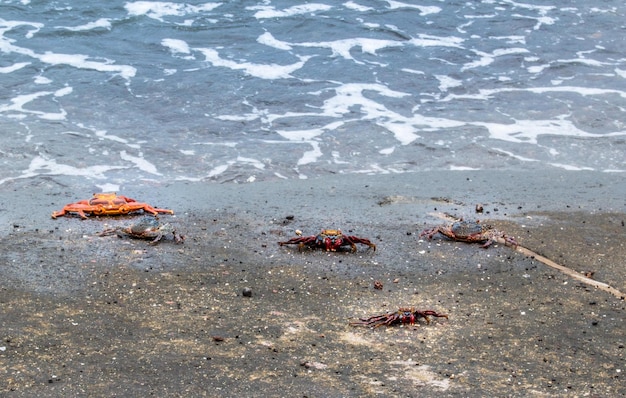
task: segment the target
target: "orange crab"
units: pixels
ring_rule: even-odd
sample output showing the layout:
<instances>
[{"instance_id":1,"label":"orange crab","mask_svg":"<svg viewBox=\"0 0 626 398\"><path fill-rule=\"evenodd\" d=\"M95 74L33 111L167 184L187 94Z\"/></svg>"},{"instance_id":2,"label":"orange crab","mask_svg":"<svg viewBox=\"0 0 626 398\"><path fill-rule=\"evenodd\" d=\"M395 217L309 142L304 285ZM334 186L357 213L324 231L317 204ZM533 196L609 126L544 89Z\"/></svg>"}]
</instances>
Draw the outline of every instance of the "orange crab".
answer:
<instances>
[{"instance_id":1,"label":"orange crab","mask_svg":"<svg viewBox=\"0 0 626 398\"><path fill-rule=\"evenodd\" d=\"M83 200L67 205L60 211L52 212L52 218L55 219L68 213L77 213L83 219L87 218L86 213L97 215L121 215L142 210L155 215L162 213L174 214L173 210L165 209L155 208L145 203L138 202L134 199L114 193L94 193L92 198L88 200Z\"/></svg>"}]
</instances>

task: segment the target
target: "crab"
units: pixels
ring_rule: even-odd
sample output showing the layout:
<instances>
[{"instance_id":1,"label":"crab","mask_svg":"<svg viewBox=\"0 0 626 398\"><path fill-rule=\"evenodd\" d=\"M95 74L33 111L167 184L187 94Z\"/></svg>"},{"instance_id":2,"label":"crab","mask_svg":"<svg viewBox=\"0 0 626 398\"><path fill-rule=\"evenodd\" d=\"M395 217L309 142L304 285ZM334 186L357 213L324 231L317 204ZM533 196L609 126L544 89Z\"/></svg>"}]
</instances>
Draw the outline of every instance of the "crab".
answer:
<instances>
[{"instance_id":1,"label":"crab","mask_svg":"<svg viewBox=\"0 0 626 398\"><path fill-rule=\"evenodd\" d=\"M162 213L174 214L173 210L165 209L155 208L145 203L138 202L134 199L114 193L94 193L92 198L87 200L83 200L64 206L62 210L52 213L52 218L55 219L68 213L77 213L83 219L87 218L86 213L96 215L121 215L142 210L145 212L155 215Z\"/></svg>"},{"instance_id":2,"label":"crab","mask_svg":"<svg viewBox=\"0 0 626 398\"><path fill-rule=\"evenodd\" d=\"M417 310L413 307L405 307L403 308L399 308L396 312L373 316L368 318L362 318L358 321L350 322L350 326L362 326L376 328L384 325L387 326L392 326L398 324L408 324L413 325L417 323L420 318L424 319L428 325L430 322L429 316L438 317L442 317L448 319L448 315L438 313L432 310Z\"/></svg>"},{"instance_id":3,"label":"crab","mask_svg":"<svg viewBox=\"0 0 626 398\"><path fill-rule=\"evenodd\" d=\"M163 224L158 221L155 217L147 216L139 220L139 222L127 227L119 227L107 229L98 234L100 236L106 236L115 233L120 237L127 236L133 238L140 239L153 240L148 244L155 245L167 234L171 232L176 243L183 243L184 237L178 234L171 224L167 223Z\"/></svg>"},{"instance_id":4,"label":"crab","mask_svg":"<svg viewBox=\"0 0 626 398\"><path fill-rule=\"evenodd\" d=\"M343 235L340 229L324 229L317 235L302 237L300 231L296 231L297 237L284 242L278 242L281 246L289 244L297 244L300 251L306 246L312 248L321 248L327 251L336 251L345 246L350 246L353 253L357 251L357 243L367 245L375 251L377 246L370 241L370 240L349 235Z\"/></svg>"},{"instance_id":5,"label":"crab","mask_svg":"<svg viewBox=\"0 0 626 398\"><path fill-rule=\"evenodd\" d=\"M499 231L490 225L486 224L480 224L479 221L467 221L461 220L447 226L438 226L434 228L425 230L420 233L419 238L425 236L430 240L435 234L439 233L453 240L470 243L485 243L480 247L487 248L499 240L503 240L505 245L509 245L516 248L518 244L514 237L508 236L503 232Z\"/></svg>"}]
</instances>

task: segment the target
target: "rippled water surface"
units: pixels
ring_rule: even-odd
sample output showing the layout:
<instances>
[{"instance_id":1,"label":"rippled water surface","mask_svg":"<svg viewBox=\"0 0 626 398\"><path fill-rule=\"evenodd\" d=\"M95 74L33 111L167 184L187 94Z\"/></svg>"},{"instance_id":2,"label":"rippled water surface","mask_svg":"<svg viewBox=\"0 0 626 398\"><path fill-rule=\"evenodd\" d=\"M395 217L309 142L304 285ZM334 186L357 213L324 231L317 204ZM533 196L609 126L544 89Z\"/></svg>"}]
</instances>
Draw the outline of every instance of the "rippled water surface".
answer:
<instances>
[{"instance_id":1,"label":"rippled water surface","mask_svg":"<svg viewBox=\"0 0 626 398\"><path fill-rule=\"evenodd\" d=\"M193 2L122 1L90 2L72 0L47 2L0 0L0 128L2 132L0 185L44 175L110 190L133 183L165 183L176 180L231 182L318 177L330 173L392 173L442 169L558 169L626 172L626 5L621 1L520 2L512 1L396 1L298 2L289 1Z\"/></svg>"}]
</instances>

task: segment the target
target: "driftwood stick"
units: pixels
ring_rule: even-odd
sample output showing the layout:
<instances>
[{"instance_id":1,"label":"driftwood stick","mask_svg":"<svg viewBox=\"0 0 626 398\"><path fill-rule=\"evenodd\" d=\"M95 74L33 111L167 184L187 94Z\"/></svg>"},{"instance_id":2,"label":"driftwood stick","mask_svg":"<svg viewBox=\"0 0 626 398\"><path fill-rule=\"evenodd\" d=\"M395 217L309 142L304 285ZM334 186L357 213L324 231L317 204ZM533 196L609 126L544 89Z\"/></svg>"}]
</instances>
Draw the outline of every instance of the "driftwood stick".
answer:
<instances>
[{"instance_id":1,"label":"driftwood stick","mask_svg":"<svg viewBox=\"0 0 626 398\"><path fill-rule=\"evenodd\" d=\"M573 278L579 281L592 286L609 293L622 300L626 299L626 295L617 289L612 287L606 283L597 281L593 279L589 278L574 270L565 266L559 264L527 248L520 245L513 247L513 249L520 253L533 258L546 265L554 269L556 269ZM461 220L448 214L440 213L436 213L435 216L454 222ZM511 246L501 236L495 239L497 242L506 246Z\"/></svg>"},{"instance_id":2,"label":"driftwood stick","mask_svg":"<svg viewBox=\"0 0 626 398\"><path fill-rule=\"evenodd\" d=\"M527 256L531 257L552 268L556 269L573 278L611 294L623 300L626 298L625 294L605 283L587 277L576 271L555 262L525 247L518 245L514 250ZM506 241L502 238L496 238L498 243L505 245Z\"/></svg>"}]
</instances>

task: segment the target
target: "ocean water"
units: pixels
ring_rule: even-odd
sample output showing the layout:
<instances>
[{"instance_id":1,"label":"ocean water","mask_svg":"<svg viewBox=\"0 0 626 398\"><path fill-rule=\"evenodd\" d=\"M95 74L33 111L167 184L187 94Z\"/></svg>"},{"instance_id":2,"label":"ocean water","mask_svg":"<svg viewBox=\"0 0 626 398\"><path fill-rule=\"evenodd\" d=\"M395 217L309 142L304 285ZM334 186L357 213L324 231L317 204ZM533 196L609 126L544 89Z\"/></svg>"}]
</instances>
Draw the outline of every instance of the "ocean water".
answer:
<instances>
[{"instance_id":1,"label":"ocean water","mask_svg":"<svg viewBox=\"0 0 626 398\"><path fill-rule=\"evenodd\" d=\"M247 183L272 179L306 179L332 174L380 174L435 170L550 169L626 172L626 4L621 0L556 2L543 0L423 1L366 0L297 2L284 0L211 2L34 0L0 0L0 187L44 178L68 186L115 190L138 184L157 185L179 180L224 183Z\"/></svg>"}]
</instances>

